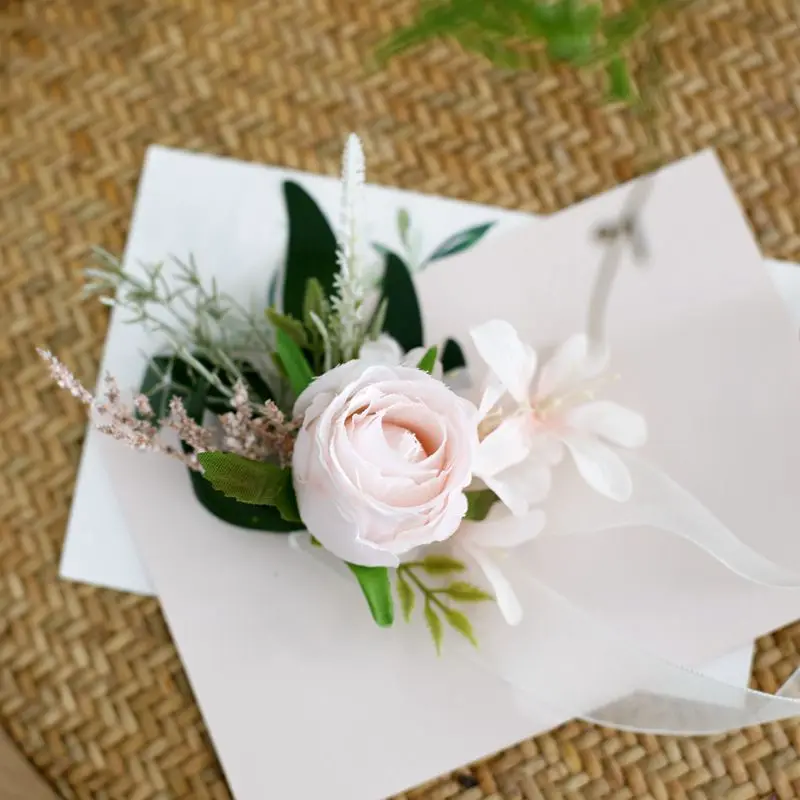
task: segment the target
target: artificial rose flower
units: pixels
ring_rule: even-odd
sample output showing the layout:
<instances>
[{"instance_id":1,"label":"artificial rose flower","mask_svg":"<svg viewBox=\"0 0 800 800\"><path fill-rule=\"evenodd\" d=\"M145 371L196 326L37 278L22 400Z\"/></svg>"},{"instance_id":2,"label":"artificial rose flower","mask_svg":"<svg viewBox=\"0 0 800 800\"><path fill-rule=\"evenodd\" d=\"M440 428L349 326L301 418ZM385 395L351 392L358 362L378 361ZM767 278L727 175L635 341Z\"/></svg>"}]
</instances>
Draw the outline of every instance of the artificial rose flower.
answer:
<instances>
[{"instance_id":1,"label":"artificial rose flower","mask_svg":"<svg viewBox=\"0 0 800 800\"><path fill-rule=\"evenodd\" d=\"M315 380L297 399L293 415L302 421L293 453L293 480L301 517L309 532L329 551L347 562L369 566L397 566L400 555L420 546L446 540L456 531L468 507L464 491L471 481L472 460L477 446L477 409L433 377L415 367L376 365L357 360L338 366Z\"/></svg>"},{"instance_id":2,"label":"artificial rose flower","mask_svg":"<svg viewBox=\"0 0 800 800\"><path fill-rule=\"evenodd\" d=\"M580 474L593 489L616 501L627 501L632 491L630 474L622 460L607 443L630 448L642 446L646 439L646 423L640 415L613 402L594 400L595 384L607 367L608 353L592 350L585 335L576 335L567 340L543 366L536 381L537 354L521 341L513 327L505 321L494 320L473 329L471 335L479 354L490 368L490 376L481 403L481 441L474 468L475 475L483 480L515 514L524 515L549 492L551 466L561 460L565 449L569 452Z\"/></svg>"}]
</instances>

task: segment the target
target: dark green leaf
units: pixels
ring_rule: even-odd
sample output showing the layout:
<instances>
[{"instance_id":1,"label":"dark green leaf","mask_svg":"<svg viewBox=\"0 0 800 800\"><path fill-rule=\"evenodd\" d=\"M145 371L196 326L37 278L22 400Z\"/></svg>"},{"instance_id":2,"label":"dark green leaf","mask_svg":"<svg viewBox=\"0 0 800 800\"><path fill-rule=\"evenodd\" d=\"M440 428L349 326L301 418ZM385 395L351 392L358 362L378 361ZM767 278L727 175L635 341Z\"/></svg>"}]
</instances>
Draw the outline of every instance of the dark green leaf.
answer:
<instances>
[{"instance_id":1,"label":"dark green leaf","mask_svg":"<svg viewBox=\"0 0 800 800\"><path fill-rule=\"evenodd\" d=\"M266 311L266 316L275 329L283 332L301 348L308 348L308 338L303 324L292 317L285 315L270 307Z\"/></svg>"},{"instance_id":2,"label":"dark green leaf","mask_svg":"<svg viewBox=\"0 0 800 800\"><path fill-rule=\"evenodd\" d=\"M438 352L438 348L435 345L427 350L417 365L418 369L432 375L436 363Z\"/></svg>"},{"instance_id":3,"label":"dark green leaf","mask_svg":"<svg viewBox=\"0 0 800 800\"><path fill-rule=\"evenodd\" d=\"M285 369L291 387L296 396L299 396L312 381L314 377L313 373L302 351L295 341L290 338L284 331L279 329L276 333L276 352Z\"/></svg>"},{"instance_id":4,"label":"dark green leaf","mask_svg":"<svg viewBox=\"0 0 800 800\"><path fill-rule=\"evenodd\" d=\"M494 492L489 489L468 491L465 493L468 501L468 508L464 518L473 521L481 521L485 520L491 508L498 499Z\"/></svg>"},{"instance_id":5,"label":"dark green leaf","mask_svg":"<svg viewBox=\"0 0 800 800\"><path fill-rule=\"evenodd\" d=\"M373 241L372 246L380 256L385 258L393 252L389 248L382 244Z\"/></svg>"},{"instance_id":6,"label":"dark green leaf","mask_svg":"<svg viewBox=\"0 0 800 800\"><path fill-rule=\"evenodd\" d=\"M453 582L439 592L445 594L457 601L462 602L474 602L491 601L495 599L492 596L478 587L466 582Z\"/></svg>"},{"instance_id":7,"label":"dark green leaf","mask_svg":"<svg viewBox=\"0 0 800 800\"><path fill-rule=\"evenodd\" d=\"M426 601L424 612L425 620L436 648L437 654L441 654L441 650L443 635L443 630L441 621L429 601Z\"/></svg>"},{"instance_id":8,"label":"dark green leaf","mask_svg":"<svg viewBox=\"0 0 800 800\"><path fill-rule=\"evenodd\" d=\"M374 620L380 627L388 627L392 625L394 620L394 605L387 567L368 567L348 563L347 565L357 579L365 597Z\"/></svg>"},{"instance_id":9,"label":"dark green leaf","mask_svg":"<svg viewBox=\"0 0 800 800\"><path fill-rule=\"evenodd\" d=\"M464 251L475 245L492 227L494 223L490 222L468 228L457 233L451 236L436 248L428 259L429 263Z\"/></svg>"},{"instance_id":10,"label":"dark green leaf","mask_svg":"<svg viewBox=\"0 0 800 800\"><path fill-rule=\"evenodd\" d=\"M204 470L203 476L219 491L243 503L257 505L276 505L276 500L285 490L287 483L291 484L291 474L289 470L273 464L251 460L233 453L215 452L199 453L198 458Z\"/></svg>"},{"instance_id":11,"label":"dark green leaf","mask_svg":"<svg viewBox=\"0 0 800 800\"><path fill-rule=\"evenodd\" d=\"M461 368L466 367L466 360L459 344L452 339L447 339L444 346L442 356L442 365L444 373Z\"/></svg>"},{"instance_id":12,"label":"dark green leaf","mask_svg":"<svg viewBox=\"0 0 800 800\"><path fill-rule=\"evenodd\" d=\"M609 94L612 99L620 101L627 101L631 99L632 95L632 87L627 63L622 57L616 56L609 61L607 65L608 87Z\"/></svg>"},{"instance_id":13,"label":"dark green leaf","mask_svg":"<svg viewBox=\"0 0 800 800\"><path fill-rule=\"evenodd\" d=\"M474 632L472 626L468 618L462 612L448 608L442 610L448 623L457 631L470 641L476 648L478 645Z\"/></svg>"},{"instance_id":14,"label":"dark green leaf","mask_svg":"<svg viewBox=\"0 0 800 800\"><path fill-rule=\"evenodd\" d=\"M409 621L415 605L415 596L411 587L400 571L396 571L397 586L397 590L401 608L405 621Z\"/></svg>"},{"instance_id":15,"label":"dark green leaf","mask_svg":"<svg viewBox=\"0 0 800 800\"><path fill-rule=\"evenodd\" d=\"M424 339L421 312L414 284L408 267L395 253L388 253L386 263L386 267L382 284L382 295L386 302L386 317L383 330L397 340L404 352L424 345Z\"/></svg>"},{"instance_id":16,"label":"dark green leaf","mask_svg":"<svg viewBox=\"0 0 800 800\"><path fill-rule=\"evenodd\" d=\"M175 356L156 356L149 361L140 388L140 393L147 396L153 409L156 419L161 420L168 416L170 398L175 395L185 396L173 388L171 377L173 364L175 360Z\"/></svg>"},{"instance_id":17,"label":"dark green leaf","mask_svg":"<svg viewBox=\"0 0 800 800\"><path fill-rule=\"evenodd\" d=\"M420 566L429 574L438 575L464 571L465 567L463 563L450 557L442 555L428 555L420 562Z\"/></svg>"},{"instance_id":18,"label":"dark green leaf","mask_svg":"<svg viewBox=\"0 0 800 800\"><path fill-rule=\"evenodd\" d=\"M276 271L271 278L268 290L267 301L268 307L277 308L278 306L278 288L282 277L280 271Z\"/></svg>"},{"instance_id":19,"label":"dark green leaf","mask_svg":"<svg viewBox=\"0 0 800 800\"><path fill-rule=\"evenodd\" d=\"M334 286L334 277L338 270L336 255L336 239L327 220L315 202L302 187L290 180L283 184L289 222L289 235L282 296L283 312L297 319L302 318L304 297L309 278L317 278L326 297L332 294Z\"/></svg>"},{"instance_id":20,"label":"dark green leaf","mask_svg":"<svg viewBox=\"0 0 800 800\"><path fill-rule=\"evenodd\" d=\"M210 513L219 519L236 527L261 531L279 533L286 533L302 529L302 523L293 523L285 521L276 508L269 506L256 506L245 504L226 496L215 488L201 473L193 470L188 470L193 491L199 503ZM201 422L206 403L207 384L203 381L198 381L186 402L186 409L189 416L197 422ZM192 449L182 442L183 453L189 454Z\"/></svg>"}]
</instances>

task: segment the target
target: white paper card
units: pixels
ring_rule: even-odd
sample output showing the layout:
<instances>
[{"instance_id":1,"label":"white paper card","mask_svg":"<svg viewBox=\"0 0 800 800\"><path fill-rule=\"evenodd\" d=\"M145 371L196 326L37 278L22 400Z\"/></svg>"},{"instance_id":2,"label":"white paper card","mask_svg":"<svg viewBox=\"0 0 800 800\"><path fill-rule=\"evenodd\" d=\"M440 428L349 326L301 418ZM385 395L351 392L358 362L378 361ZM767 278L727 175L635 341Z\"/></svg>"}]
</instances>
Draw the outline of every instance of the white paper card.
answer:
<instances>
[{"instance_id":1,"label":"white paper card","mask_svg":"<svg viewBox=\"0 0 800 800\"><path fill-rule=\"evenodd\" d=\"M179 463L129 452L104 439L98 447L127 520L132 526L235 795L241 800L259 800L269 794L298 797L294 777L312 752L318 767L304 785L308 795L373 800L420 782L563 721L557 714L542 713L536 721L519 713L507 691L466 660L448 656L446 664L436 659L421 627L379 632L365 613L358 590L345 591L337 578L286 548L280 537L258 536L217 523L193 500L185 472ZM200 264L225 265L226 289L245 294L254 289L253 275L263 275L270 237L263 238L265 209L274 209L279 179L267 187L269 170L157 149L148 159L127 251L128 267L134 258L150 260L191 247ZM153 343L133 332L117 338L117 319L113 320L105 359L124 383L136 384L146 359L132 357L139 348L152 349ZM326 211L336 206L335 183L326 197L312 189ZM460 210L456 228L466 223Z\"/></svg>"}]
</instances>

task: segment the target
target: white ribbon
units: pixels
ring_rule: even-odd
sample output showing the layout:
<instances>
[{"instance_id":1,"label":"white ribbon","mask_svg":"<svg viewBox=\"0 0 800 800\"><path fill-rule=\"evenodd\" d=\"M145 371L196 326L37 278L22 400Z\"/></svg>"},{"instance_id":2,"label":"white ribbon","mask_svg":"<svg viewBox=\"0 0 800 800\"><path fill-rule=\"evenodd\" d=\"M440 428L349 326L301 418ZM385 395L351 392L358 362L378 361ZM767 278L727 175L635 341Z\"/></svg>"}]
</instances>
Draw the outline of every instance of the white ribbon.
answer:
<instances>
[{"instance_id":1,"label":"white ribbon","mask_svg":"<svg viewBox=\"0 0 800 800\"><path fill-rule=\"evenodd\" d=\"M735 687L643 650L629 637L615 630L593 613L533 575L524 567L529 557L535 557L536 543L534 539L520 555L506 560L503 567L525 611L521 624L513 627L503 623L497 614L479 615L474 620L481 647L477 652L462 646L458 651L511 687L520 706L540 721L543 714L555 712L560 718L575 717L613 728L651 734L704 735L800 716L800 669L795 672L776 695ZM553 492L546 506L548 517L560 535L588 534L632 526L656 528L685 539L747 581L771 587L800 588L800 574L776 564L741 541L698 500L643 458L619 451L631 471L635 493L626 504L608 500L590 489L568 468L553 481ZM309 545L307 535L293 534L291 544L332 566L323 550ZM525 518L506 518L500 524L525 525Z\"/></svg>"}]
</instances>

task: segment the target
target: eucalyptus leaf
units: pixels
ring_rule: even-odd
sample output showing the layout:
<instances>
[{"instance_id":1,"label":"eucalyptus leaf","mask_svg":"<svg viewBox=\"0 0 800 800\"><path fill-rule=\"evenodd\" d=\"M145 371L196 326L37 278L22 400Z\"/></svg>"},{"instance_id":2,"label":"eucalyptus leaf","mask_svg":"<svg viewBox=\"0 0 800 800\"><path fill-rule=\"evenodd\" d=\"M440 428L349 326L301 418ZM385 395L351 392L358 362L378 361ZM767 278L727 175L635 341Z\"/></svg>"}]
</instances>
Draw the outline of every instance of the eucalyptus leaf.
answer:
<instances>
[{"instance_id":1,"label":"eucalyptus leaf","mask_svg":"<svg viewBox=\"0 0 800 800\"><path fill-rule=\"evenodd\" d=\"M440 655L443 637L443 629L441 620L436 613L429 601L426 601L424 612L425 621L435 645L438 654Z\"/></svg>"},{"instance_id":2,"label":"eucalyptus leaf","mask_svg":"<svg viewBox=\"0 0 800 800\"><path fill-rule=\"evenodd\" d=\"M276 333L276 353L285 370L290 385L295 395L299 396L315 378L304 354L298 345L285 331L278 329Z\"/></svg>"},{"instance_id":3,"label":"eucalyptus leaf","mask_svg":"<svg viewBox=\"0 0 800 800\"><path fill-rule=\"evenodd\" d=\"M283 185L289 223L289 237L284 275L282 299L283 312L297 319L303 317L303 304L308 280L314 277L318 280L326 297L333 293L335 276L338 271L336 238L327 219L311 196L298 184L288 180Z\"/></svg>"},{"instance_id":4,"label":"eucalyptus leaf","mask_svg":"<svg viewBox=\"0 0 800 800\"><path fill-rule=\"evenodd\" d=\"M494 223L490 222L468 228L456 233L449 237L435 249L428 259L428 263L462 252L473 246L493 227Z\"/></svg>"},{"instance_id":5,"label":"eucalyptus leaf","mask_svg":"<svg viewBox=\"0 0 800 800\"><path fill-rule=\"evenodd\" d=\"M394 620L394 605L387 567L369 567L347 563L347 565L358 581L367 602L374 621L381 627L390 627Z\"/></svg>"}]
</instances>

